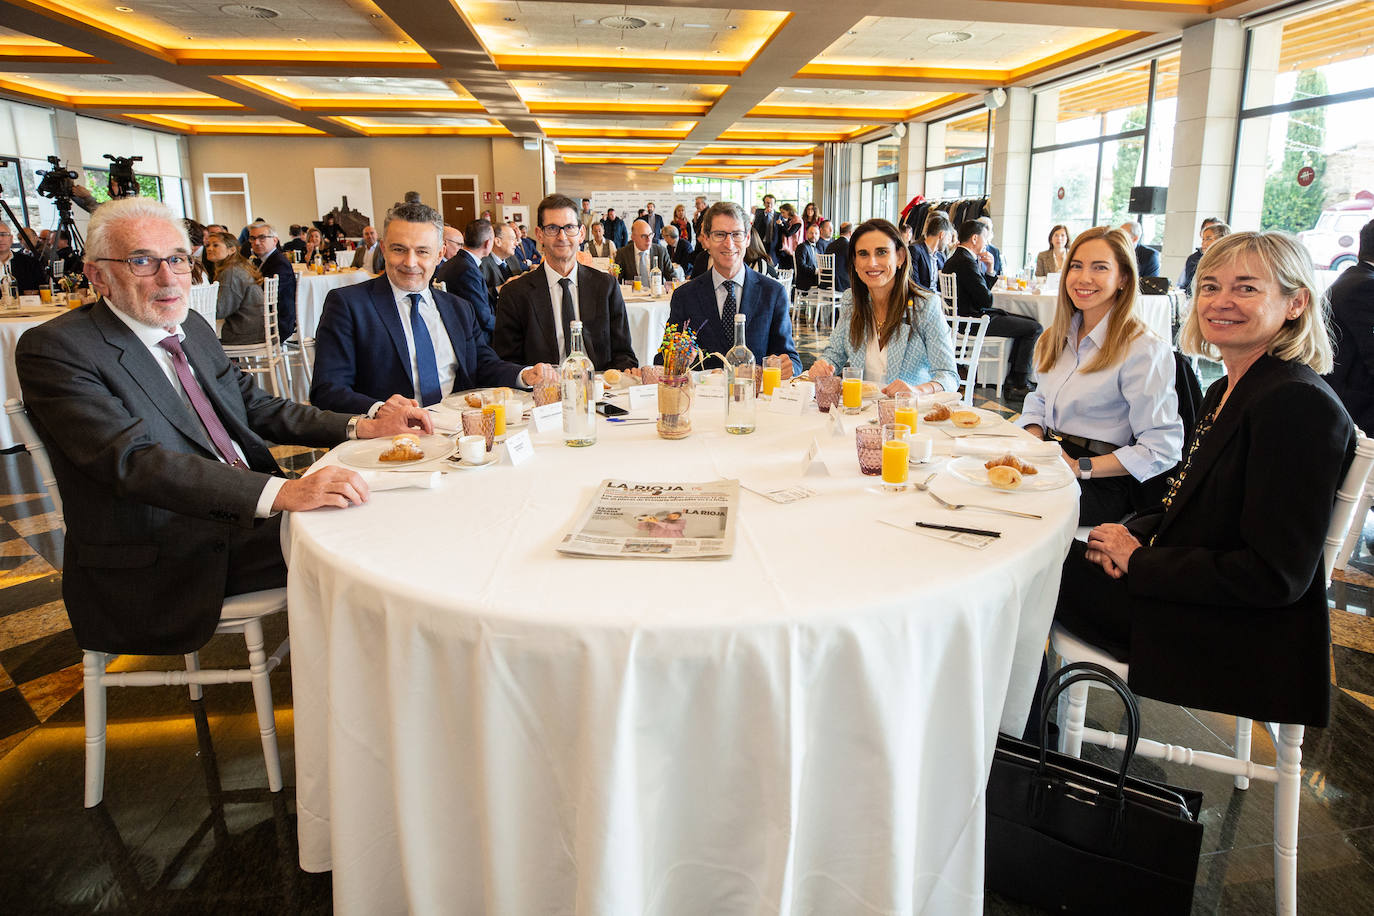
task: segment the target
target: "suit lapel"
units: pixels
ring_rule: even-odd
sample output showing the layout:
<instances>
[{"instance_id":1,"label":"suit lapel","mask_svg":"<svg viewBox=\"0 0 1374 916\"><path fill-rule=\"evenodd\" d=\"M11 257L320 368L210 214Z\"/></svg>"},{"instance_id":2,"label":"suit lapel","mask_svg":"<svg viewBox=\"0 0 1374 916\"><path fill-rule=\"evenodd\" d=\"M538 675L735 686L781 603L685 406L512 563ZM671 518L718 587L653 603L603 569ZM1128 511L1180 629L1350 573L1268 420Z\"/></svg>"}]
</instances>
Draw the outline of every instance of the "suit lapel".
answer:
<instances>
[{"instance_id":1,"label":"suit lapel","mask_svg":"<svg viewBox=\"0 0 1374 916\"><path fill-rule=\"evenodd\" d=\"M370 282L372 303L377 312L379 318L389 334L395 351L402 367L402 375L409 380L411 376L409 348L396 304L393 298L390 283L386 276L381 276Z\"/></svg>"}]
</instances>

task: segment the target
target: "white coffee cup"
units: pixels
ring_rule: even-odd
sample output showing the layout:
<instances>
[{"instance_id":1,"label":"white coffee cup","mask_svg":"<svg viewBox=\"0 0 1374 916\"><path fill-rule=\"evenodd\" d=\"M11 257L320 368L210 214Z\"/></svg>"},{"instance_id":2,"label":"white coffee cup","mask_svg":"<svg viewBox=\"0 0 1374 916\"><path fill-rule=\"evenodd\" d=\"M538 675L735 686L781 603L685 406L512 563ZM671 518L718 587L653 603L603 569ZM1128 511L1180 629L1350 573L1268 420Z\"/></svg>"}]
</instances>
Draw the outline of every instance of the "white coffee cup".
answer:
<instances>
[{"instance_id":1,"label":"white coffee cup","mask_svg":"<svg viewBox=\"0 0 1374 916\"><path fill-rule=\"evenodd\" d=\"M458 438L459 453L463 462L474 464L483 464L487 457L485 436L471 435Z\"/></svg>"},{"instance_id":2,"label":"white coffee cup","mask_svg":"<svg viewBox=\"0 0 1374 916\"><path fill-rule=\"evenodd\" d=\"M933 454L933 441L930 436L922 433L916 433L908 436L909 456L911 461L923 463L930 461Z\"/></svg>"},{"instance_id":3,"label":"white coffee cup","mask_svg":"<svg viewBox=\"0 0 1374 916\"><path fill-rule=\"evenodd\" d=\"M517 425L521 422L523 417L524 407L520 401L512 399L507 401L505 407L505 413L507 426Z\"/></svg>"}]
</instances>

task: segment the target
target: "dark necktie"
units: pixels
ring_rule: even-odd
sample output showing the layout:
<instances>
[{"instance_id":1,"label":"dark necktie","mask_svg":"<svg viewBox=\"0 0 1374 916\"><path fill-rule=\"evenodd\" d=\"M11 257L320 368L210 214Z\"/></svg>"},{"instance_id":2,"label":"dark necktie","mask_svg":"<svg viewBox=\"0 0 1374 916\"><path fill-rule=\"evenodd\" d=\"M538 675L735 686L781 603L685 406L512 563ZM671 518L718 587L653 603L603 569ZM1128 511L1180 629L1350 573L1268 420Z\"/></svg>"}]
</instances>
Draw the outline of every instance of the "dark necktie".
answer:
<instances>
[{"instance_id":1,"label":"dark necktie","mask_svg":"<svg viewBox=\"0 0 1374 916\"><path fill-rule=\"evenodd\" d=\"M735 283L731 280L725 280L722 285L726 288L726 294L721 314L721 319L727 336L733 344L733 335L734 319L737 309L737 302L734 290Z\"/></svg>"},{"instance_id":2,"label":"dark necktie","mask_svg":"<svg viewBox=\"0 0 1374 916\"><path fill-rule=\"evenodd\" d=\"M436 356L432 340L427 327L420 313L420 309L423 298L420 293L408 293L411 304L410 318L419 382L418 398L422 407L438 403L442 398L440 390Z\"/></svg>"},{"instance_id":3,"label":"dark necktie","mask_svg":"<svg viewBox=\"0 0 1374 916\"><path fill-rule=\"evenodd\" d=\"M191 370L178 336L173 333L160 341L158 345L170 354L175 372L195 411L200 419L217 451L225 462L234 467L247 468L246 464L236 451L232 439Z\"/></svg>"},{"instance_id":4,"label":"dark necktie","mask_svg":"<svg viewBox=\"0 0 1374 916\"><path fill-rule=\"evenodd\" d=\"M562 289L562 297L561 312L564 346L564 357L572 351L571 322L574 317L574 303L572 291L572 282L570 278L566 277L559 280L559 284Z\"/></svg>"}]
</instances>

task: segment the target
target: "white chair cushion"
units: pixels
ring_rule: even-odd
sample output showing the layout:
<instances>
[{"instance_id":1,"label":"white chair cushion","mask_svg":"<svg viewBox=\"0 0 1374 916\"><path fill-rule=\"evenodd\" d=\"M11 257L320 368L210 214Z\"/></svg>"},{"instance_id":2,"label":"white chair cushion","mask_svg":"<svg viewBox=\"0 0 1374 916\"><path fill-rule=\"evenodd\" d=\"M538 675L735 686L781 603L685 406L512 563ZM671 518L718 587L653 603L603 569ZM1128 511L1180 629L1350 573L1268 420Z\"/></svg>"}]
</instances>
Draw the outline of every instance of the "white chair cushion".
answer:
<instances>
[{"instance_id":1,"label":"white chair cushion","mask_svg":"<svg viewBox=\"0 0 1374 916\"><path fill-rule=\"evenodd\" d=\"M284 587L253 592L232 596L225 600L220 618L222 622L260 617L285 609L287 604L287 591Z\"/></svg>"}]
</instances>

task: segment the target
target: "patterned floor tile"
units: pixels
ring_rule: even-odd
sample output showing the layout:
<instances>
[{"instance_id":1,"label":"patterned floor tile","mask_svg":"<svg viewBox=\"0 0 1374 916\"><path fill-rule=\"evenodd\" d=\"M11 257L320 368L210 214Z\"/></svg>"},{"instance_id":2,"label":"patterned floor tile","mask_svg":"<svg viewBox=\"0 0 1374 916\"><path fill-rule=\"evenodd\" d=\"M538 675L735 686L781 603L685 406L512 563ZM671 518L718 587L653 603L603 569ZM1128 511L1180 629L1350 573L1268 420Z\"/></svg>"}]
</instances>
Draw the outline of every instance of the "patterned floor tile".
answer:
<instances>
[{"instance_id":1,"label":"patterned floor tile","mask_svg":"<svg viewBox=\"0 0 1374 916\"><path fill-rule=\"evenodd\" d=\"M45 498L46 494L40 493L19 493L15 494L0 494L0 507L6 507L37 500Z\"/></svg>"},{"instance_id":2,"label":"patterned floor tile","mask_svg":"<svg viewBox=\"0 0 1374 916\"><path fill-rule=\"evenodd\" d=\"M21 557L25 558L33 556L37 553L27 541L21 538L15 538L0 542L0 557L8 558L15 557Z\"/></svg>"},{"instance_id":3,"label":"patterned floor tile","mask_svg":"<svg viewBox=\"0 0 1374 916\"><path fill-rule=\"evenodd\" d=\"M40 722L44 722L56 711L80 692L83 685L83 668L81 664L76 664L18 685L19 690Z\"/></svg>"},{"instance_id":4,"label":"patterned floor tile","mask_svg":"<svg viewBox=\"0 0 1374 916\"><path fill-rule=\"evenodd\" d=\"M63 523L55 511L48 511L39 514L10 520L10 526L23 537L29 537L41 533L53 531L59 529Z\"/></svg>"},{"instance_id":5,"label":"patterned floor tile","mask_svg":"<svg viewBox=\"0 0 1374 916\"><path fill-rule=\"evenodd\" d=\"M16 687L0 691L0 738L7 737L21 731L35 727L40 724L37 716L30 707L21 692Z\"/></svg>"},{"instance_id":6,"label":"patterned floor tile","mask_svg":"<svg viewBox=\"0 0 1374 916\"><path fill-rule=\"evenodd\" d=\"M66 613L64 604L60 601L50 601L35 607L0 617L0 652L15 646L40 638L62 632L70 628L70 623Z\"/></svg>"}]
</instances>

